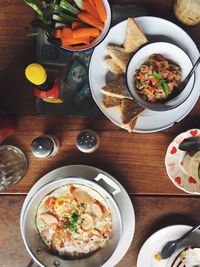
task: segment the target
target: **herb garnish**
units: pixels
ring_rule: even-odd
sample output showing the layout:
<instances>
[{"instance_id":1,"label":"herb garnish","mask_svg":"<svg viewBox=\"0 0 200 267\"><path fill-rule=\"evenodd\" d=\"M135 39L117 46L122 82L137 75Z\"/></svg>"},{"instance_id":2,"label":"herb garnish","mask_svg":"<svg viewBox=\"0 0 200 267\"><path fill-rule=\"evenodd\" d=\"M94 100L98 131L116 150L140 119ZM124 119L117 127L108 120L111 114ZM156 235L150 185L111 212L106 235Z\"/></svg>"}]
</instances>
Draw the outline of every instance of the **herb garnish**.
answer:
<instances>
[{"instance_id":1,"label":"herb garnish","mask_svg":"<svg viewBox=\"0 0 200 267\"><path fill-rule=\"evenodd\" d=\"M166 95L169 93L169 88L167 84L160 74L156 73L158 72L153 72L152 75L155 79L159 80L158 85L159 86L161 86L163 91Z\"/></svg>"},{"instance_id":2,"label":"herb garnish","mask_svg":"<svg viewBox=\"0 0 200 267\"><path fill-rule=\"evenodd\" d=\"M67 218L67 222L69 222L63 225L63 229L67 229L68 228L71 232L76 230L77 228L78 220L80 216L79 215L77 210L76 210L72 213L71 217Z\"/></svg>"}]
</instances>

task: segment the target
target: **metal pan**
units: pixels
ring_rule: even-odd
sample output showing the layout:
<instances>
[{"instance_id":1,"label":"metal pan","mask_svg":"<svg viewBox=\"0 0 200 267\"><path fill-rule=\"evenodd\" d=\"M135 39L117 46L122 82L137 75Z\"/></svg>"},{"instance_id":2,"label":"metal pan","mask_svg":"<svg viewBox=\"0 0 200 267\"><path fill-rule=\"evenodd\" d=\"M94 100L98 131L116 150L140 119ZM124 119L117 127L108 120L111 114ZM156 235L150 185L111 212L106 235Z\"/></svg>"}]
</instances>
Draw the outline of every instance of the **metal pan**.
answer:
<instances>
[{"instance_id":1,"label":"metal pan","mask_svg":"<svg viewBox=\"0 0 200 267\"><path fill-rule=\"evenodd\" d=\"M119 245L122 237L123 227L121 214L118 206L115 200L115 196L121 192L121 190L117 184L106 176L101 173L91 181L81 177L68 177L55 180L46 184L42 187L31 197L29 201L25 207L21 216L21 232L23 240L27 250L33 259L42 267L46 266L49 267L53 267L57 266L62 267L99 267L97 266L112 267L109 263L109 259L113 256ZM65 260L51 253L42 240L38 232L35 221L36 214L38 206L42 199L56 189L63 186L69 184L77 184L87 186L96 191L104 198L107 204L111 211L112 215L112 235L105 247L101 248L93 254L85 258L78 259L74 260ZM99 184L106 184L106 187L102 186Z\"/></svg>"}]
</instances>

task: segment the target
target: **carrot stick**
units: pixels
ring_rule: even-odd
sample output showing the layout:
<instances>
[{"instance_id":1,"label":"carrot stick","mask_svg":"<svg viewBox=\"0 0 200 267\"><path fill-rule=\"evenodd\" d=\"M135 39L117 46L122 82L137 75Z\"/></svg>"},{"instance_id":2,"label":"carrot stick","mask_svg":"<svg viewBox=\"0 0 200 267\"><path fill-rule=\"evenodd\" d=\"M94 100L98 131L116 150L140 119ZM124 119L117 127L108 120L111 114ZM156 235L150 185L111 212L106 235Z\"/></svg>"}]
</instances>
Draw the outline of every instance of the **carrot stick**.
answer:
<instances>
[{"instance_id":1,"label":"carrot stick","mask_svg":"<svg viewBox=\"0 0 200 267\"><path fill-rule=\"evenodd\" d=\"M55 31L55 37L57 38L61 38L62 36L62 31L63 30L59 29Z\"/></svg>"},{"instance_id":2,"label":"carrot stick","mask_svg":"<svg viewBox=\"0 0 200 267\"><path fill-rule=\"evenodd\" d=\"M92 26L101 30L102 30L104 26L102 22L91 15L89 13L85 12L79 12L77 16L77 18L86 23Z\"/></svg>"},{"instance_id":3,"label":"carrot stick","mask_svg":"<svg viewBox=\"0 0 200 267\"><path fill-rule=\"evenodd\" d=\"M94 5L91 4L90 0L84 0L83 3L83 9L91 15L98 19L100 19L97 11Z\"/></svg>"},{"instance_id":4,"label":"carrot stick","mask_svg":"<svg viewBox=\"0 0 200 267\"><path fill-rule=\"evenodd\" d=\"M72 22L72 28L71 26L72 30L77 30L77 29L85 27L86 26L82 23L75 21Z\"/></svg>"},{"instance_id":5,"label":"carrot stick","mask_svg":"<svg viewBox=\"0 0 200 267\"><path fill-rule=\"evenodd\" d=\"M73 33L73 38L80 38L89 37L93 37L97 38L95 37L99 36L100 32L100 30L96 28L79 28L81 29L74 30Z\"/></svg>"},{"instance_id":6,"label":"carrot stick","mask_svg":"<svg viewBox=\"0 0 200 267\"><path fill-rule=\"evenodd\" d=\"M71 38L72 36L72 29L65 27L64 27L62 31L62 37L67 38Z\"/></svg>"},{"instance_id":7,"label":"carrot stick","mask_svg":"<svg viewBox=\"0 0 200 267\"><path fill-rule=\"evenodd\" d=\"M62 37L61 39L62 45L63 47L71 45L82 44L89 44L90 42L90 38L87 37L83 38L78 38L68 37L66 38Z\"/></svg>"},{"instance_id":8,"label":"carrot stick","mask_svg":"<svg viewBox=\"0 0 200 267\"><path fill-rule=\"evenodd\" d=\"M102 22L105 22L107 18L107 15L105 7L102 1L103 0L92 0L96 7L96 9L100 18Z\"/></svg>"}]
</instances>

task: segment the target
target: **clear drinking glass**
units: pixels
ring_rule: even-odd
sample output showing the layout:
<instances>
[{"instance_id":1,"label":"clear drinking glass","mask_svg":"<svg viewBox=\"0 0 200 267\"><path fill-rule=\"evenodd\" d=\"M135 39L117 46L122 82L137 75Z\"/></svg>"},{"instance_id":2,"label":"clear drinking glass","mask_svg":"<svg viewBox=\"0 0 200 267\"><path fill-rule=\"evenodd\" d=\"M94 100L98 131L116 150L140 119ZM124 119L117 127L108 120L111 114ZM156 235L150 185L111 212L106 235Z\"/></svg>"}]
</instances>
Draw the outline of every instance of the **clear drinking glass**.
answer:
<instances>
[{"instance_id":1,"label":"clear drinking glass","mask_svg":"<svg viewBox=\"0 0 200 267\"><path fill-rule=\"evenodd\" d=\"M0 191L4 190L6 188L11 184L15 184L23 178L27 171L28 165L28 161L25 155L21 150L14 146L8 145L1 145L0 148Z\"/></svg>"}]
</instances>

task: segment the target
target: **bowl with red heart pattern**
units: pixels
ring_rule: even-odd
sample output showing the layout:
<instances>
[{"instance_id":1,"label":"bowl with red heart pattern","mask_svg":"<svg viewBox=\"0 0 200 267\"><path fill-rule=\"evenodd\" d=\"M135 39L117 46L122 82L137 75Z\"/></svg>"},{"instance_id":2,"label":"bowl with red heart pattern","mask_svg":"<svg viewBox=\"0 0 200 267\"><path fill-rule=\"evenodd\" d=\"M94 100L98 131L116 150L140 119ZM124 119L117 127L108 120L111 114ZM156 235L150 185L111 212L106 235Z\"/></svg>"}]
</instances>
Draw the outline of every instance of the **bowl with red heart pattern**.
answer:
<instances>
[{"instance_id":1,"label":"bowl with red heart pattern","mask_svg":"<svg viewBox=\"0 0 200 267\"><path fill-rule=\"evenodd\" d=\"M165 165L167 173L169 177L174 184L175 186L184 191L191 194L196 194L200 195L200 179L199 179L188 174L183 167L183 160L186 154L187 153L179 149L179 144L185 139L191 137L200 137L200 129L191 129L187 131L182 133L175 137L175 138L170 144L167 149L166 155L165 158Z\"/></svg>"}]
</instances>

